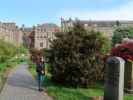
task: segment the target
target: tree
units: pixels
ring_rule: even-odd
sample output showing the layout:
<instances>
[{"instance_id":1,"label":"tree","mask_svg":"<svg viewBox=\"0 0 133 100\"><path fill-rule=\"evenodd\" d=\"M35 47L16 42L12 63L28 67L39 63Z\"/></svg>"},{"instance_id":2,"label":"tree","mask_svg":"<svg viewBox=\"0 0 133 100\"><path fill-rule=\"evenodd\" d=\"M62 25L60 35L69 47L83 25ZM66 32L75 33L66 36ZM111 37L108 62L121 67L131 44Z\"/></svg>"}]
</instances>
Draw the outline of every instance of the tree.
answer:
<instances>
[{"instance_id":1,"label":"tree","mask_svg":"<svg viewBox=\"0 0 133 100\"><path fill-rule=\"evenodd\" d=\"M124 39L122 38L133 38L133 28L129 27L125 28L117 28L114 32L114 36L113 34L112 41L113 45L117 44L118 43L122 43L120 42Z\"/></svg>"},{"instance_id":2,"label":"tree","mask_svg":"<svg viewBox=\"0 0 133 100\"><path fill-rule=\"evenodd\" d=\"M56 39L54 39L51 43L51 49L49 50L50 56L49 56L51 67L52 80L55 82L71 86L75 86L75 87L79 86L86 87L100 79L103 72L103 62L100 55L106 52L103 52L103 47L105 47L105 44L108 43L106 38L101 34L103 33L92 31L87 31L79 24L75 24L74 28L70 31L66 33L56 33Z\"/></svg>"},{"instance_id":3,"label":"tree","mask_svg":"<svg viewBox=\"0 0 133 100\"><path fill-rule=\"evenodd\" d=\"M117 19L116 24L118 27L121 25L119 21Z\"/></svg>"}]
</instances>

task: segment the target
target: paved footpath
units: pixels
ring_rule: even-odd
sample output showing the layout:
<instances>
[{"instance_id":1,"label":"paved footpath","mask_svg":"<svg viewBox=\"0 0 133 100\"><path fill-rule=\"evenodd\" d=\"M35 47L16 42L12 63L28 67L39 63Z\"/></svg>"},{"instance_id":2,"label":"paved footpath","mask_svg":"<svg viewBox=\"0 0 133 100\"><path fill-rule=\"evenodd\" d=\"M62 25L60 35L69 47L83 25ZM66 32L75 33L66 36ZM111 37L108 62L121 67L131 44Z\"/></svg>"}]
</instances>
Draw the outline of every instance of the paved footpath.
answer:
<instances>
[{"instance_id":1,"label":"paved footpath","mask_svg":"<svg viewBox=\"0 0 133 100\"><path fill-rule=\"evenodd\" d=\"M32 76L28 70L28 65L26 64L21 64L15 69L17 70L14 70L10 73L6 83L0 95L0 100L53 100L47 95L45 94L47 93L42 92L38 92L37 83L32 77Z\"/></svg>"}]
</instances>

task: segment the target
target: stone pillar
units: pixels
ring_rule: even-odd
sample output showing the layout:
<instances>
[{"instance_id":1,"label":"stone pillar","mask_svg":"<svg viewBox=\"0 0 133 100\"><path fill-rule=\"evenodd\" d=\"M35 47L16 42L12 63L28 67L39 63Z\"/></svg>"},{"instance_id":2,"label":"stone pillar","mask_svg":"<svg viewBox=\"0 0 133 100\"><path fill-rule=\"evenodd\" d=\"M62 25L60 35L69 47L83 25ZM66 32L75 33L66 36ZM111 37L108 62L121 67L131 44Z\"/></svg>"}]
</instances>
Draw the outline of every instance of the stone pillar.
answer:
<instances>
[{"instance_id":1,"label":"stone pillar","mask_svg":"<svg viewBox=\"0 0 133 100\"><path fill-rule=\"evenodd\" d=\"M125 64L125 74L124 79L125 77L124 82L124 88L125 92L129 93L133 93L133 63L131 61L127 61Z\"/></svg>"},{"instance_id":2,"label":"stone pillar","mask_svg":"<svg viewBox=\"0 0 133 100\"><path fill-rule=\"evenodd\" d=\"M105 84L104 96L104 100L123 100L123 96L124 80L124 65L125 61L121 58L117 57L111 57L107 60L106 69Z\"/></svg>"}]
</instances>

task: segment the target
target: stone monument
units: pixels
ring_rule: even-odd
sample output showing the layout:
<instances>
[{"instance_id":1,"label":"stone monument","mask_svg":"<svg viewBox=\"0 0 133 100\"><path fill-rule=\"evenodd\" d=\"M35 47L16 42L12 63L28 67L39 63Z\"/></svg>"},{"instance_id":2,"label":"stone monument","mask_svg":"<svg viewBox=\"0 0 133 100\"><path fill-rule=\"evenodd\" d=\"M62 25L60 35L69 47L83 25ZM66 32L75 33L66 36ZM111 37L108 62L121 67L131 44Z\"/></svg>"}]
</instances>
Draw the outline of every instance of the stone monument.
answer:
<instances>
[{"instance_id":1,"label":"stone monument","mask_svg":"<svg viewBox=\"0 0 133 100\"><path fill-rule=\"evenodd\" d=\"M123 100L123 94L124 94L123 92L124 88L123 90L124 86L124 64L125 62L122 58L118 57L110 57L107 61L105 73L106 74L105 77L105 85L104 96L104 100Z\"/></svg>"},{"instance_id":2,"label":"stone monument","mask_svg":"<svg viewBox=\"0 0 133 100\"><path fill-rule=\"evenodd\" d=\"M124 88L125 92L129 93L133 93L133 62L129 61L126 61L125 66L125 71L124 84Z\"/></svg>"}]
</instances>

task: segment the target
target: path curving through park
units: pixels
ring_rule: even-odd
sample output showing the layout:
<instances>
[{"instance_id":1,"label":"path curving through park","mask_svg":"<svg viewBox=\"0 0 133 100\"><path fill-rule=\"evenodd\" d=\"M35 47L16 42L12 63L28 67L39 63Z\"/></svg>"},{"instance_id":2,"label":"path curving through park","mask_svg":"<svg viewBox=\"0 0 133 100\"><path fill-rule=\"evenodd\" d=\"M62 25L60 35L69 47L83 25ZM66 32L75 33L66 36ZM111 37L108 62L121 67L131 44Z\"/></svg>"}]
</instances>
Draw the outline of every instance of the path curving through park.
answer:
<instances>
[{"instance_id":1,"label":"path curving through park","mask_svg":"<svg viewBox=\"0 0 133 100\"><path fill-rule=\"evenodd\" d=\"M25 64L21 64L14 70L9 74L7 81L0 95L0 100L53 100L47 95L45 94L47 93L42 92L38 92L37 84L36 80L34 80L31 74L28 70L28 66L25 62Z\"/></svg>"}]
</instances>

